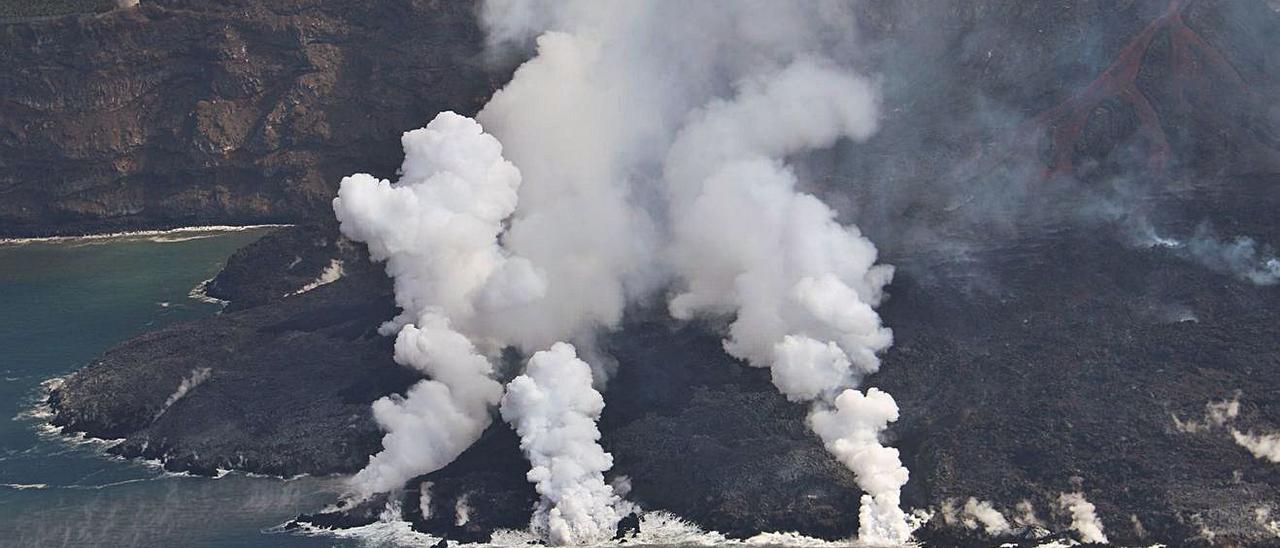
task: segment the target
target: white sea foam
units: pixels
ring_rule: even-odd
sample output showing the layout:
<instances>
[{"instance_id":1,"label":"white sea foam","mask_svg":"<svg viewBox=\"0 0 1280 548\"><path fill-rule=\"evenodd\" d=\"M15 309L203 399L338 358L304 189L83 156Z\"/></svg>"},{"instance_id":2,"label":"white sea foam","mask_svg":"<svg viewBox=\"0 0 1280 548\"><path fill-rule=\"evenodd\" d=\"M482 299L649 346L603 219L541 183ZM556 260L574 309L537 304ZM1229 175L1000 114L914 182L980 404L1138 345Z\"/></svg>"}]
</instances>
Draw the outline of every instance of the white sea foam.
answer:
<instances>
[{"instance_id":1,"label":"white sea foam","mask_svg":"<svg viewBox=\"0 0 1280 548\"><path fill-rule=\"evenodd\" d=\"M85 490L99 490L118 486L156 480L165 476L155 476L153 477L137 478L93 485L87 485L75 484L63 486L58 486L55 488L62 489Z\"/></svg>"},{"instance_id":2,"label":"white sea foam","mask_svg":"<svg viewBox=\"0 0 1280 548\"><path fill-rule=\"evenodd\" d=\"M214 278L210 278L201 282L189 291L188 298L202 302L222 306L229 304L229 301L219 299L212 297L207 294L207 285L212 282Z\"/></svg>"},{"instance_id":3,"label":"white sea foam","mask_svg":"<svg viewBox=\"0 0 1280 548\"><path fill-rule=\"evenodd\" d=\"M327 284L332 283L342 278L344 274L343 261L338 259L332 259L326 267L316 279L308 283L297 290L285 295L286 297L301 294Z\"/></svg>"},{"instance_id":4,"label":"white sea foam","mask_svg":"<svg viewBox=\"0 0 1280 548\"><path fill-rule=\"evenodd\" d=\"M39 483L31 484L9 483L2 483L0 487L16 490L41 490L49 488L48 484Z\"/></svg>"},{"instance_id":5,"label":"white sea foam","mask_svg":"<svg viewBox=\"0 0 1280 548\"><path fill-rule=\"evenodd\" d=\"M408 547L431 546L439 542L440 538L413 530L409 522L401 520L381 521L363 526L345 529L328 529L316 527L308 524L301 524L297 532L308 536L358 540L364 546L392 547ZM283 531L283 527L277 527L274 531Z\"/></svg>"},{"instance_id":6,"label":"white sea foam","mask_svg":"<svg viewBox=\"0 0 1280 548\"><path fill-rule=\"evenodd\" d=\"M57 236L22 238L0 238L0 245L21 245L37 243L60 243L64 242L81 243L114 240L146 239L159 243L172 243L208 237L221 233L293 226L288 224L259 224L242 226L224 225L194 226L160 230L149 230L91 234L71 236Z\"/></svg>"},{"instance_id":7,"label":"white sea foam","mask_svg":"<svg viewBox=\"0 0 1280 548\"><path fill-rule=\"evenodd\" d=\"M102 451L123 441L123 439L107 439L92 437L83 432L66 433L64 427L55 425L51 422L55 415L48 399L52 391L62 386L65 381L65 377L54 377L40 382L40 388L32 400L30 405L16 415L12 420L28 420L36 422L34 426L37 436L44 440L56 442L68 447L74 448L87 446L97 451Z\"/></svg>"},{"instance_id":8,"label":"white sea foam","mask_svg":"<svg viewBox=\"0 0 1280 548\"><path fill-rule=\"evenodd\" d=\"M597 547L630 546L678 546L695 547L728 546L750 547L779 546L807 548L827 548L863 546L855 540L829 541L806 536L795 532L777 532L761 533L746 539L731 539L716 531L705 531L689 521L666 511L652 511L641 514L639 532L632 533L620 540L611 540L590 545ZM302 524L300 531L309 536L326 536L357 540L365 546L430 546L439 541L439 537L413 530L411 524L394 516L394 512L384 512L381 521L361 527L333 530ZM474 543L450 544L454 546L476 548L514 548L540 544L541 537L527 530L514 530L500 529L493 532L491 539L488 543Z\"/></svg>"}]
</instances>

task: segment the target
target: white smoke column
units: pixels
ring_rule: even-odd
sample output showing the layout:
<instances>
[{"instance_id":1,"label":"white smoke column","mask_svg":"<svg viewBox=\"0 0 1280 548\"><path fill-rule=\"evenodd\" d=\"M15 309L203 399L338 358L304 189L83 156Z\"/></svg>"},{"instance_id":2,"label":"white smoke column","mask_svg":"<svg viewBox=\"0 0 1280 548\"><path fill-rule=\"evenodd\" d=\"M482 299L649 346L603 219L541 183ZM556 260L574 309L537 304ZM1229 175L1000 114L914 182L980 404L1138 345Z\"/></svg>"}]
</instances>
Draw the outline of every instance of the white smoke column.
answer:
<instances>
[{"instance_id":1,"label":"white smoke column","mask_svg":"<svg viewBox=\"0 0 1280 548\"><path fill-rule=\"evenodd\" d=\"M1184 433L1196 433L1222 427L1237 417L1240 409L1239 391L1230 400L1210 401L1205 404L1204 421L1191 420L1183 421L1176 415L1172 416L1176 430Z\"/></svg>"},{"instance_id":2,"label":"white smoke column","mask_svg":"<svg viewBox=\"0 0 1280 548\"><path fill-rule=\"evenodd\" d=\"M840 458L855 468L867 493L860 536L866 542L901 543L910 533L897 499L907 476L895 450L883 447L877 437L898 411L887 393L842 393L879 368L877 354L893 340L874 311L893 269L876 265L876 248L854 228L839 225L832 210L815 197L799 191L795 174L784 162L788 156L830 146L842 138L865 139L876 130L878 106L874 83L840 67L831 54L848 48L854 26L847 4L836 2L789 3L747 0L726 3L569 1L540 3L489 1L483 12L491 43L519 42L536 36L537 55L515 72L512 82L496 95L478 117L504 144L525 178L519 208L503 241L514 252L545 268L550 281L547 300L562 305L561 310L524 310L497 317L495 331L517 333L515 326L541 326L546 332L575 331L571 323L616 324L622 303L656 287L651 258L659 253L685 289L669 306L676 317L734 315L725 349L757 366L772 366L774 383L792 400L825 402L819 413L865 414L854 428L832 425L826 446L849 449Z\"/></svg>"},{"instance_id":3,"label":"white smoke column","mask_svg":"<svg viewBox=\"0 0 1280 548\"><path fill-rule=\"evenodd\" d=\"M1280 434L1272 434L1268 435L1256 434L1252 432L1246 433L1233 429L1232 436L1236 443L1250 451L1254 457L1276 463L1280 463Z\"/></svg>"},{"instance_id":4,"label":"white smoke column","mask_svg":"<svg viewBox=\"0 0 1280 548\"><path fill-rule=\"evenodd\" d=\"M557 342L550 350L538 352L530 359L526 372L509 383L501 405L502 417L513 426L521 438L521 448L533 466L527 475L541 497L531 522L531 530L555 545L598 543L612 538L621 517L619 498L602 474L613 466L612 458L598 443L600 436L596 423L604 406L603 398L592 386L591 366L578 358L572 345Z\"/></svg>"},{"instance_id":5,"label":"white smoke column","mask_svg":"<svg viewBox=\"0 0 1280 548\"><path fill-rule=\"evenodd\" d=\"M963 508L963 512L965 517L964 522L967 528L975 529L981 526L986 533L993 536L1006 534L1012 531L1006 518L987 501L981 501L971 496L966 502Z\"/></svg>"},{"instance_id":6,"label":"white smoke column","mask_svg":"<svg viewBox=\"0 0 1280 548\"><path fill-rule=\"evenodd\" d=\"M1062 493L1059 498L1059 505L1070 513L1072 518L1071 529L1075 530L1080 536L1082 541L1089 543L1100 543L1105 544L1109 542L1103 531L1103 526L1097 516L1095 505L1087 501L1082 493Z\"/></svg>"},{"instance_id":7,"label":"white smoke column","mask_svg":"<svg viewBox=\"0 0 1280 548\"><path fill-rule=\"evenodd\" d=\"M1043 527L1043 522L1036 516L1033 504L1028 500L1024 499L1015 505L1018 515L1014 518L1020 525L1030 527L1030 526Z\"/></svg>"},{"instance_id":8,"label":"white smoke column","mask_svg":"<svg viewBox=\"0 0 1280 548\"><path fill-rule=\"evenodd\" d=\"M864 491L859 512L859 538L865 542L876 544L901 543L909 537L911 530L900 507L900 490L908 478L908 471L901 465L897 449L882 446L877 435L891 422L898 418L898 410L891 397L886 393L871 387L865 395L856 390L847 390L835 399L834 409L819 407L810 415L810 426L824 441L827 449L855 474L859 487Z\"/></svg>"},{"instance_id":9,"label":"white smoke column","mask_svg":"<svg viewBox=\"0 0 1280 548\"><path fill-rule=\"evenodd\" d=\"M425 481L419 485L419 510L424 521L428 520L432 517L431 498L431 490L433 486L433 482Z\"/></svg>"},{"instance_id":10,"label":"white smoke column","mask_svg":"<svg viewBox=\"0 0 1280 548\"><path fill-rule=\"evenodd\" d=\"M491 378L492 365L463 332L475 315L477 301L489 296L493 306L536 299L542 294L543 282L528 261L510 259L497 243L503 221L514 211L521 174L503 158L501 145L472 120L448 112L439 114L427 127L406 133L402 139L406 155L400 180L394 184L362 173L344 178L333 206L344 235L367 244L373 260L386 262L386 271L394 280L396 302L404 312L383 326L383 333L398 333L395 345L396 362L420 370L431 378L414 385L404 397L381 398L373 406L374 417L386 431L382 449L352 481L362 495L397 488L412 477L444 467L476 440L491 421L490 410L501 398L502 386Z\"/></svg>"},{"instance_id":11,"label":"white smoke column","mask_svg":"<svg viewBox=\"0 0 1280 548\"><path fill-rule=\"evenodd\" d=\"M541 348L594 325L616 326L626 301L645 298L668 281L656 257L666 242L666 199L661 183L663 164L676 134L692 112L723 96L729 83L762 70L779 68L805 52L822 50L844 42L853 27L848 6L838 2L782 3L765 0L690 3L674 1L637 2L489 0L481 10L491 44L519 42L536 36L537 55L516 70L511 82L493 97L477 117L504 144L508 157L520 167L525 182L520 191L520 207L503 239L509 249L545 269L550 284L544 307L520 309L492 318L497 332L509 333L526 348Z\"/></svg>"},{"instance_id":12,"label":"white smoke column","mask_svg":"<svg viewBox=\"0 0 1280 548\"><path fill-rule=\"evenodd\" d=\"M687 288L670 300L670 312L679 319L703 314L734 314L724 348L731 354L759 367L770 367L774 384L792 401L818 400L809 422L829 450L853 471L865 494L861 500L859 540L875 544L905 543L912 531L900 506L900 490L909 477L896 449L882 446L878 435L899 416L892 396L873 388L864 395L853 388L881 365L877 353L891 346L892 336L875 311L894 270L876 263L876 248L853 227L840 226L830 208L812 195L798 191L795 173L782 162L787 155L832 145L839 138L866 139L876 128L878 100L872 83L820 59L804 57L776 72L741 80L736 99L709 103L680 133L665 164L674 235L671 262Z\"/></svg>"},{"instance_id":13,"label":"white smoke column","mask_svg":"<svg viewBox=\"0 0 1280 548\"><path fill-rule=\"evenodd\" d=\"M849 7L836 1L795 4L747 0L723 4L567 2L529 5L489 2L483 10L493 43L538 36L538 56L521 67L478 116L524 173L519 191L498 145L475 143L479 128L452 136L425 136L421 151L407 137L404 175L396 186L366 177L343 183L353 190L334 203L346 235L367 243L395 279L397 303L406 311L383 331L401 330L396 359L432 376L405 399L381 401L376 416L389 430L384 449L357 478L379 490L444 464L474 439L488 421L488 407L502 390L493 386L484 354L511 343L529 352L618 322L626 301L642 297L666 282L653 259L669 238L675 240L669 263L691 287L677 313L735 313L739 319L730 335L729 351L758 365L779 364L773 377L791 399L830 402L879 366L876 354L892 341L873 310L892 269L875 265L875 249L855 229L839 226L832 211L814 197L797 191L794 173L781 162L788 155L830 145L843 137L866 138L875 128L875 93L870 82L838 67L826 53L850 44ZM753 209L736 218L735 230L758 212L771 216L761 247L739 247L740 256L690 266L704 244L715 246L743 237L721 228L704 241L684 242L697 229L698 202L722 196ZM906 539L906 524L895 503L906 476L894 450L875 451L887 469L859 464L869 475L861 483L878 489L867 498L880 506L863 522L864 539L891 543ZM887 393L868 396L876 412L847 441L861 447L897 415ZM774 304L781 325L767 325ZM729 184L738 173L747 177L742 185ZM714 274L734 270L727 280Z\"/></svg>"},{"instance_id":14,"label":"white smoke column","mask_svg":"<svg viewBox=\"0 0 1280 548\"><path fill-rule=\"evenodd\" d=\"M455 526L461 527L469 523L470 519L471 507L469 503L469 494L465 494L462 496L455 500Z\"/></svg>"},{"instance_id":15,"label":"white smoke column","mask_svg":"<svg viewBox=\"0 0 1280 548\"><path fill-rule=\"evenodd\" d=\"M156 414L153 420L159 418L173 405L188 394L190 390L208 380L211 376L211 369L206 367L193 369L189 377L183 379L175 391L166 400L159 411Z\"/></svg>"}]
</instances>

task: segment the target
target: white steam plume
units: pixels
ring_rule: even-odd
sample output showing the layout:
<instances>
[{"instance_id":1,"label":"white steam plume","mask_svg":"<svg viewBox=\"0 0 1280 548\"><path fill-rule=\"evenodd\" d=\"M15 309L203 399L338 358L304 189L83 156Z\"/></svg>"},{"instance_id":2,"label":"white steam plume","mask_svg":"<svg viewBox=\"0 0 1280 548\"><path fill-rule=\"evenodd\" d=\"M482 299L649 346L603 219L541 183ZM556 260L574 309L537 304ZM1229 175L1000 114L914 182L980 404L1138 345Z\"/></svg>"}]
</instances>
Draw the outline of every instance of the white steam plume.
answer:
<instances>
[{"instance_id":1,"label":"white steam plume","mask_svg":"<svg viewBox=\"0 0 1280 548\"><path fill-rule=\"evenodd\" d=\"M855 474L859 486L864 491L859 512L859 539L870 544L896 544L904 542L912 531L900 506L900 489L908 480L908 470L902 466L896 449L882 446L877 435L891 422L898 418L898 409L889 395L873 387L865 394L853 389L846 390L835 399L834 408L816 407L810 417L810 426L824 441L827 449Z\"/></svg>"},{"instance_id":2,"label":"white steam plume","mask_svg":"<svg viewBox=\"0 0 1280 548\"><path fill-rule=\"evenodd\" d=\"M471 120L448 112L439 115L425 128L405 133L402 140L406 155L397 184L360 173L343 179L333 206L344 235L367 244L373 260L386 262L386 271L394 280L396 302L404 312L383 326L383 333L398 333L395 345L395 361L431 376L412 387L404 397L381 398L373 406L374 417L386 431L382 450L354 477L353 485L363 494L395 489L416 475L431 472L449 463L478 438L491 421L490 409L502 396L502 385L491 378L492 365L461 330L470 330L480 302L496 308L501 300L516 301L538 298L544 283L528 262L509 257L497 243L503 220L514 211L521 174L501 156L502 146Z\"/></svg>"},{"instance_id":3,"label":"white steam plume","mask_svg":"<svg viewBox=\"0 0 1280 548\"><path fill-rule=\"evenodd\" d=\"M346 235L369 244L374 259L386 261L403 314L383 330L398 333L397 359L430 375L404 399L382 400L377 415L388 432L382 451L356 479L368 489L383 490L447 463L480 434L500 393L485 356L508 344L530 353L619 324L624 306L674 281L683 291L669 303L675 316L733 316L725 350L756 365L772 367L774 382L791 400L815 402L812 423L829 449L854 470L865 492L859 537L870 543L902 543L911 532L897 499L907 476L895 449L882 446L878 436L898 415L892 397L875 389L864 394L853 389L880 367L877 355L893 342L875 311L893 269L876 263L875 247L813 195L803 192L788 158L847 139L865 139L877 129L878 103L875 83L841 65L855 53L851 9L845 2L784 3L762 0L716 3L575 1L535 3L487 1L483 13L491 44L518 43L536 36L537 52L477 116L502 145L456 115L406 135L404 175L396 185L359 175L345 180L335 207ZM593 483L595 474L583 474L574 490ZM574 459L589 458L591 443Z\"/></svg>"},{"instance_id":4,"label":"white steam plume","mask_svg":"<svg viewBox=\"0 0 1280 548\"><path fill-rule=\"evenodd\" d=\"M855 228L837 224L834 211L815 197L798 190L796 175L782 160L788 155L833 144L839 138L865 139L876 129L877 97L870 82L825 61L804 57L776 72L742 80L735 100L714 102L696 114L679 135L666 162L674 240L669 258L687 288L669 301L672 315L686 319L701 314L734 314L724 348L755 366L770 367L774 383L791 401L817 401L809 423L828 449L855 473L864 494L860 511L860 541L890 545L906 541L912 531L900 506L900 490L909 478L896 450L881 445L878 434L899 417L897 406L890 395L872 388L865 395L854 389L866 375L880 369L877 353L891 346L892 336L875 311L892 276L892 267L876 264L876 248Z\"/></svg>"},{"instance_id":5,"label":"white steam plume","mask_svg":"<svg viewBox=\"0 0 1280 548\"><path fill-rule=\"evenodd\" d=\"M362 495L397 488L410 478L446 466L477 439L491 421L491 409L503 395L486 355L511 344L526 349L615 320L623 302L601 305L597 294L573 297L561 286L548 285L547 279L589 286L619 274L582 259L594 256L591 246L562 252L570 265L592 264L592 268L575 269L556 264L546 271L509 249L518 241L510 231L502 243L503 223L515 213L521 173L502 156L502 146L473 120L443 112L425 128L404 134L406 157L396 185L361 174L344 179L334 206L344 235L368 243L373 260L385 260L402 314L382 327L384 332L398 332L394 353L397 362L420 370L431 378L413 386L405 397L384 398L374 403L374 417L386 431L382 449L353 480ZM567 344L556 343L549 352L535 354L529 375L515 379L503 415L515 425L533 465L544 500L535 520L556 544L601 539L601 529L611 535L619 518L614 508L618 500L601 475L613 462L595 442L599 435L594 423L604 402L592 386L591 370ZM550 233L544 243L563 244L564 234ZM512 223L523 227L529 217L520 217ZM563 423L551 432L543 429Z\"/></svg>"},{"instance_id":6,"label":"white steam plume","mask_svg":"<svg viewBox=\"0 0 1280 548\"><path fill-rule=\"evenodd\" d=\"M1082 493L1062 493L1059 498L1059 506L1070 513L1072 521L1071 528L1079 534L1082 541L1089 543L1100 543L1105 544L1109 542L1103 531L1103 526L1097 516L1094 504L1087 501Z\"/></svg>"},{"instance_id":7,"label":"white steam plume","mask_svg":"<svg viewBox=\"0 0 1280 548\"><path fill-rule=\"evenodd\" d=\"M1232 429L1232 436L1236 443L1250 451L1256 458L1266 460L1275 463L1280 463L1280 434L1254 434L1253 432L1245 433Z\"/></svg>"},{"instance_id":8,"label":"white steam plume","mask_svg":"<svg viewBox=\"0 0 1280 548\"><path fill-rule=\"evenodd\" d=\"M190 376L183 379L175 391L166 400L153 419L158 419L173 405L178 401L187 395L190 391L210 378L212 372L210 368L205 367L203 368L197 368L192 370Z\"/></svg>"},{"instance_id":9,"label":"white steam plume","mask_svg":"<svg viewBox=\"0 0 1280 548\"><path fill-rule=\"evenodd\" d=\"M989 535L996 536L1006 534L1011 531L1010 525L1002 513L995 509L989 501L981 501L971 496L966 502L963 508L963 524L970 529L976 529L980 526Z\"/></svg>"},{"instance_id":10,"label":"white steam plume","mask_svg":"<svg viewBox=\"0 0 1280 548\"><path fill-rule=\"evenodd\" d=\"M526 372L509 383L501 405L502 417L513 426L521 438L521 448L533 466L527 476L541 497L531 522L531 530L556 545L598 543L612 538L623 513L621 500L602 475L613 466L612 457L597 444L600 436L596 423L604 406L603 398L592 386L591 366L578 358L572 345L557 342L550 350L538 352L530 359Z\"/></svg>"},{"instance_id":11,"label":"white steam plume","mask_svg":"<svg viewBox=\"0 0 1280 548\"><path fill-rule=\"evenodd\" d=\"M683 290L669 305L678 319L701 315L734 316L725 350L758 366L771 366L775 384L793 401L817 401L814 424L824 424L825 444L856 472L865 491L860 538L871 543L904 542L911 532L897 500L908 475L895 450L881 445L877 436L898 414L893 399L883 392L845 392L880 367L877 355L893 340L875 312L893 269L876 265L876 248L855 229L836 223L834 210L801 190L786 157L832 145L841 138L866 139L877 128L878 102L874 83L839 65L840 57L854 44L849 6L838 2L788 3L750 0L724 3L487 2L484 12L492 43L518 42L536 36L537 56L517 70L511 83L496 95L479 118L502 141L525 177L519 209L504 240L513 251L549 269L549 279L566 279L565 292L602 292L584 317L611 326L620 301L644 295L671 274ZM583 318L575 308L571 314L505 316L502 320L517 324L561 322ZM593 259L578 264L562 257L581 252ZM668 272L654 271L654 256L661 257Z\"/></svg>"},{"instance_id":12,"label":"white steam plume","mask_svg":"<svg viewBox=\"0 0 1280 548\"><path fill-rule=\"evenodd\" d=\"M1036 516L1033 504L1028 500L1024 499L1015 505L1015 509L1018 513L1014 520L1024 527L1043 527L1043 522Z\"/></svg>"}]
</instances>

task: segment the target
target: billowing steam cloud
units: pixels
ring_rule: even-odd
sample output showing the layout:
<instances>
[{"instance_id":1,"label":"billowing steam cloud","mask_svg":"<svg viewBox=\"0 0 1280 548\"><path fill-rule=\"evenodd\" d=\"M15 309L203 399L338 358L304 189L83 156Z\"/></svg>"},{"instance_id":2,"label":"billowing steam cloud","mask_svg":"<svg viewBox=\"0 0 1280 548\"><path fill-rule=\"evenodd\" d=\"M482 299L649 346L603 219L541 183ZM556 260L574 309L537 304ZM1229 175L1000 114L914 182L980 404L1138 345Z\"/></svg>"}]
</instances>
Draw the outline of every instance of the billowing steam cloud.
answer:
<instances>
[{"instance_id":1,"label":"billowing steam cloud","mask_svg":"<svg viewBox=\"0 0 1280 548\"><path fill-rule=\"evenodd\" d=\"M1280 463L1280 434L1256 434L1252 432L1246 433L1232 429L1233 438L1237 444L1249 450L1254 457L1276 463Z\"/></svg>"},{"instance_id":2,"label":"billowing steam cloud","mask_svg":"<svg viewBox=\"0 0 1280 548\"><path fill-rule=\"evenodd\" d=\"M476 117L493 138L472 121L445 112L426 128L405 134L405 163L396 185L361 174L344 179L335 207L345 235L369 244L373 259L386 261L403 313L383 328L398 333L396 359L429 375L405 396L377 402L374 415L388 432L383 449L355 479L363 492L385 490L447 464L480 435L502 393L486 357L508 345L534 355L527 374L512 382L501 412L518 430L542 499L535 521L553 543L590 542L617 523L618 498L602 480L610 460L595 442L600 400L586 366L562 340L589 343L592 332L617 326L627 303L655 296L663 287L676 289L668 307L675 318L732 317L724 348L755 366L770 367L775 385L791 400L814 403L810 424L837 458L854 471L863 490L860 539L875 543L901 543L911 534L898 495L908 476L895 449L883 446L879 435L899 414L892 397L877 389L855 390L893 340L875 312L894 270L877 262L876 248L855 227L840 225L833 210L803 188L788 160L845 139L864 140L878 128L877 84L847 68L855 48L850 8L841 2L615 3L582 0L550 3L489 1L482 12L492 46L522 46L532 39L537 51Z\"/></svg>"},{"instance_id":3,"label":"billowing steam cloud","mask_svg":"<svg viewBox=\"0 0 1280 548\"><path fill-rule=\"evenodd\" d=\"M1059 504L1062 509L1067 511L1071 517L1071 529L1076 531L1080 536L1081 540L1087 543L1100 543L1105 544L1109 542L1103 531L1102 522L1097 518L1095 505L1086 500L1082 493L1062 493L1059 498Z\"/></svg>"},{"instance_id":4,"label":"billowing steam cloud","mask_svg":"<svg viewBox=\"0 0 1280 548\"><path fill-rule=\"evenodd\" d=\"M673 225L672 264L687 289L670 299L670 312L679 319L702 314L734 314L724 346L729 353L757 366L770 367L774 384L792 401L819 401L809 421L828 449L855 473L864 495L860 512L860 540L875 543L902 543L912 531L900 506L900 490L909 478L896 450L879 444L879 433L898 418L898 408L889 394L873 389L864 394L851 389L880 367L877 353L889 347L893 338L875 311L892 276L892 267L876 264L876 248L854 228L837 224L834 211L814 196L798 191L796 174L781 161L790 154L834 144L837 138L866 139L876 128L876 96L871 83L822 61L802 58L773 74L758 75L741 82L735 100L713 102L696 114L679 135L665 164Z\"/></svg>"},{"instance_id":5,"label":"billowing steam cloud","mask_svg":"<svg viewBox=\"0 0 1280 548\"><path fill-rule=\"evenodd\" d=\"M981 501L971 496L963 507L963 516L962 520L967 528L976 529L980 526L989 535L996 536L1009 533L1011 529L1007 519L987 501Z\"/></svg>"},{"instance_id":6,"label":"billowing steam cloud","mask_svg":"<svg viewBox=\"0 0 1280 548\"><path fill-rule=\"evenodd\" d=\"M611 539L620 519L621 502L611 486L604 481L603 473L612 467L612 457L598 445L600 434L595 424L604 406L603 398L592 386L591 366L578 358L572 345L558 343L549 350L536 353L529 362L526 373L510 381L501 405L502 417L514 426L521 439L521 447L533 466L527 476L542 497L533 517L531 529L553 544L590 544Z\"/></svg>"},{"instance_id":7,"label":"billowing steam cloud","mask_svg":"<svg viewBox=\"0 0 1280 548\"><path fill-rule=\"evenodd\" d=\"M368 243L372 259L386 261L402 314L382 327L385 332L398 332L395 348L396 362L418 369L431 378L414 385L403 398L385 398L374 403L374 418L387 430L382 449L353 480L358 490L364 494L397 488L410 478L444 467L473 443L491 422L491 409L504 394L487 354L509 345L526 346L580 328L570 322L550 331L530 332L555 322L534 322L528 330L508 331L522 324L496 321L510 314L540 309L548 292L546 272L498 242L505 221L516 209L520 172L502 157L502 146L473 120L446 111L424 128L404 134L406 156L396 185L361 174L344 179L334 206L344 235ZM569 345L557 342L550 351L534 354L528 374L516 378L502 407L503 417L513 424L534 467L529 476L543 496L533 527L557 544L598 541L612 534L618 521L617 498L602 477L613 463L596 442L599 436L594 424L604 404L592 386L592 372Z\"/></svg>"},{"instance_id":8,"label":"billowing steam cloud","mask_svg":"<svg viewBox=\"0 0 1280 548\"><path fill-rule=\"evenodd\" d=\"M1012 530L1008 521L990 502L971 497L957 510L955 499L948 499L944 501L940 509L940 514L945 524L951 526L962 526L971 530L981 529L990 536L996 536L1008 534ZM1026 510L1033 513L1030 503L1026 503Z\"/></svg>"},{"instance_id":9,"label":"billowing steam cloud","mask_svg":"<svg viewBox=\"0 0 1280 548\"><path fill-rule=\"evenodd\" d=\"M333 206L344 235L367 244L373 260L385 261L388 274L394 279L396 301L404 312L383 326L384 333L398 332L395 347L396 362L419 370L431 378L414 385L403 398L384 398L374 403L374 417L386 431L383 448L354 479L354 485L364 494L399 488L410 478L446 466L479 437L491 420L490 407L497 404L502 394L501 384L492 378L492 365L463 332L473 330L479 307L499 308L503 301L535 298L542 292L542 280L527 261L509 257L497 243L503 220L515 210L520 172L501 156L502 146L471 120L452 113L441 113L425 128L406 133L401 139L406 153L400 180L395 184L360 173L343 179Z\"/></svg>"}]
</instances>

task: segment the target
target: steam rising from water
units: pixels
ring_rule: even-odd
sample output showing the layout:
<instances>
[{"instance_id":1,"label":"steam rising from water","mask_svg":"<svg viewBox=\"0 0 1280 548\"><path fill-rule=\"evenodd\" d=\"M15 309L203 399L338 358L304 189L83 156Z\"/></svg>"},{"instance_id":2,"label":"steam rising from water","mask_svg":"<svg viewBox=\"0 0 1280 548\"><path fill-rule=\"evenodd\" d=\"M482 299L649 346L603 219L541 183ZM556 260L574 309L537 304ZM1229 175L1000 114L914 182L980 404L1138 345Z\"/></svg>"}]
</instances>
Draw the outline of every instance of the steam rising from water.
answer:
<instances>
[{"instance_id":1,"label":"steam rising from water","mask_svg":"<svg viewBox=\"0 0 1280 548\"><path fill-rule=\"evenodd\" d=\"M1082 493L1062 493L1059 498L1059 504L1061 508L1069 513L1072 519L1071 526L1080 536L1081 540L1087 543L1100 543L1105 544L1109 542L1103 531L1102 523L1097 516L1095 505L1087 501Z\"/></svg>"},{"instance_id":2,"label":"steam rising from water","mask_svg":"<svg viewBox=\"0 0 1280 548\"><path fill-rule=\"evenodd\" d=\"M774 384L792 401L812 402L811 427L864 488L859 539L873 543L903 543L911 533L898 499L908 475L895 450L880 444L879 435L899 414L892 397L877 389L855 390L893 340L875 310L893 273L857 228L839 224L832 209L806 191L787 159L847 139L864 140L876 130L879 104L876 82L846 67L856 45L849 6L834 1L793 4L759 0L723 3L487 2L483 14L493 47L519 46L536 37L536 54L488 104L474 121L447 112L403 138L406 158L397 184L360 174L345 179L334 205L344 235L369 244L372 258L386 262L403 313L382 329L397 334L396 360L430 376L401 397L377 401L374 415L387 431L383 449L354 480L361 493L389 490L448 463L480 435L502 393L489 358L508 345L534 356L526 374L511 383L501 414L517 428L541 498L534 524L554 543L589 542L613 534L619 500L602 478L611 461L595 441L603 368L592 371L563 340L589 344L595 330L616 328L627 303L656 298L662 288L673 288L668 308L675 318L731 317L724 349L754 366L771 368Z\"/></svg>"},{"instance_id":3,"label":"steam rising from water","mask_svg":"<svg viewBox=\"0 0 1280 548\"><path fill-rule=\"evenodd\" d=\"M343 234L368 244L372 260L385 261L387 272L394 280L396 300L404 312L383 326L383 333L396 333L395 360L431 376L412 387L405 397L383 398L374 403L374 417L387 431L383 448L353 480L358 490L365 494L399 488L409 478L444 467L475 441L491 421L490 409L502 396L502 386L492 378L492 364L460 330L471 329L480 295L536 295L541 285L528 264L506 256L496 241L504 219L514 211L520 176L515 167L501 157L501 145L472 120L450 113L442 113L425 128L406 133L402 140L406 153L401 179L395 185L362 173L343 179L334 207Z\"/></svg>"},{"instance_id":4,"label":"steam rising from water","mask_svg":"<svg viewBox=\"0 0 1280 548\"><path fill-rule=\"evenodd\" d=\"M531 530L554 544L590 544L611 539L626 507L602 475L613 466L612 457L598 445L600 434L595 424L604 406L603 398L592 386L591 366L578 358L572 345L557 343L549 350L534 354L525 373L509 383L501 407L502 417L514 426L521 439L521 447L533 466L527 476L542 497L534 513Z\"/></svg>"}]
</instances>

